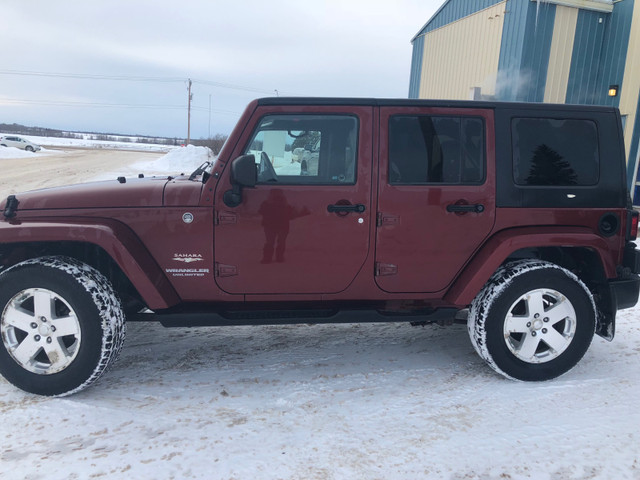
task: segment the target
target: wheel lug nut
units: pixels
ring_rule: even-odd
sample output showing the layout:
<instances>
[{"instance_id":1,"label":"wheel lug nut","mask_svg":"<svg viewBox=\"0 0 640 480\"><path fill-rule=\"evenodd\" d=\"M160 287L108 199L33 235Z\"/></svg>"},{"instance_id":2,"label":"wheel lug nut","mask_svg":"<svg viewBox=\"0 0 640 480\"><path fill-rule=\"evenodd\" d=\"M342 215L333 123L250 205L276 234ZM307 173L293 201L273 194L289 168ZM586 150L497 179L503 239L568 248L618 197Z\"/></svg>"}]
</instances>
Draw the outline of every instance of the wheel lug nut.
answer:
<instances>
[{"instance_id":1,"label":"wheel lug nut","mask_svg":"<svg viewBox=\"0 0 640 480\"><path fill-rule=\"evenodd\" d=\"M40 320L41 322L46 323L47 320L46 317L42 316L41 315Z\"/></svg>"},{"instance_id":2,"label":"wheel lug nut","mask_svg":"<svg viewBox=\"0 0 640 480\"><path fill-rule=\"evenodd\" d=\"M36 342L39 342L41 339L40 335L35 335L34 339L35 339Z\"/></svg>"},{"instance_id":3,"label":"wheel lug nut","mask_svg":"<svg viewBox=\"0 0 640 480\"><path fill-rule=\"evenodd\" d=\"M532 323L531 325L531 322L528 322L527 325L527 327L531 327Z\"/></svg>"},{"instance_id":4,"label":"wheel lug nut","mask_svg":"<svg viewBox=\"0 0 640 480\"><path fill-rule=\"evenodd\" d=\"M48 337L46 341L46 342L50 344L51 342L52 344L52 338L50 337Z\"/></svg>"},{"instance_id":5,"label":"wheel lug nut","mask_svg":"<svg viewBox=\"0 0 640 480\"><path fill-rule=\"evenodd\" d=\"M546 334L548 330L545 328L543 328L542 331L543 334Z\"/></svg>"},{"instance_id":6,"label":"wheel lug nut","mask_svg":"<svg viewBox=\"0 0 640 480\"><path fill-rule=\"evenodd\" d=\"M55 332L56 331L56 327L53 325L50 327L52 332Z\"/></svg>"},{"instance_id":7,"label":"wheel lug nut","mask_svg":"<svg viewBox=\"0 0 640 480\"><path fill-rule=\"evenodd\" d=\"M540 317L540 316L537 312L534 316L535 319L536 317L536 319Z\"/></svg>"},{"instance_id":8,"label":"wheel lug nut","mask_svg":"<svg viewBox=\"0 0 640 480\"><path fill-rule=\"evenodd\" d=\"M30 324L31 328L35 329L37 328L37 324L34 322L33 322Z\"/></svg>"},{"instance_id":9,"label":"wheel lug nut","mask_svg":"<svg viewBox=\"0 0 640 480\"><path fill-rule=\"evenodd\" d=\"M549 318L547 317L546 317L542 320L545 322L549 322Z\"/></svg>"},{"instance_id":10,"label":"wheel lug nut","mask_svg":"<svg viewBox=\"0 0 640 480\"><path fill-rule=\"evenodd\" d=\"M534 331L530 334L535 337L537 335L535 331Z\"/></svg>"}]
</instances>

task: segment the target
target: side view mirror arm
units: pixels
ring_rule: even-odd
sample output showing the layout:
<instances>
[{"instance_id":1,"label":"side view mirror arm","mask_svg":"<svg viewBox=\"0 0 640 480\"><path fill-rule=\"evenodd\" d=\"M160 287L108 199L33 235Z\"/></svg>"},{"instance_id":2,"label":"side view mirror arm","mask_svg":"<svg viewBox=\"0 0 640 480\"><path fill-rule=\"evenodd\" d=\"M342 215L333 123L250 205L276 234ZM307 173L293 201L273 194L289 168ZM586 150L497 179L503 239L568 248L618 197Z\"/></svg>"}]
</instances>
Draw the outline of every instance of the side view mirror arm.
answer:
<instances>
[{"instance_id":1,"label":"side view mirror arm","mask_svg":"<svg viewBox=\"0 0 640 480\"><path fill-rule=\"evenodd\" d=\"M242 186L236 183L232 185L232 189L225 191L223 197L223 201L226 206L230 208L234 208L238 206L242 203Z\"/></svg>"}]
</instances>

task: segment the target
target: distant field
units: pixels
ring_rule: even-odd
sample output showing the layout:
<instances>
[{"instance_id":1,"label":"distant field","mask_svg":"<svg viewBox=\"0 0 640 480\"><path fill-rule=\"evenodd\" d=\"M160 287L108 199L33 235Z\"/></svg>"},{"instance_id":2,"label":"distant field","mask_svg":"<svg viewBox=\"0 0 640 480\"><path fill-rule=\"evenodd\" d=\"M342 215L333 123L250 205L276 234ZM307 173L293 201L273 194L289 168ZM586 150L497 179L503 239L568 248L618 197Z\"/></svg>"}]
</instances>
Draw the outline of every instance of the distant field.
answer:
<instances>
[{"instance_id":1,"label":"distant field","mask_svg":"<svg viewBox=\"0 0 640 480\"><path fill-rule=\"evenodd\" d=\"M68 150L47 148L44 153L33 154L20 158L3 158L0 151L0 166L2 170L0 177L0 199L4 199L7 195L29 190L79 183L93 180L101 174L123 170L130 164L146 161L151 162L161 157L164 152L124 151L113 149L85 149L75 148Z\"/></svg>"}]
</instances>

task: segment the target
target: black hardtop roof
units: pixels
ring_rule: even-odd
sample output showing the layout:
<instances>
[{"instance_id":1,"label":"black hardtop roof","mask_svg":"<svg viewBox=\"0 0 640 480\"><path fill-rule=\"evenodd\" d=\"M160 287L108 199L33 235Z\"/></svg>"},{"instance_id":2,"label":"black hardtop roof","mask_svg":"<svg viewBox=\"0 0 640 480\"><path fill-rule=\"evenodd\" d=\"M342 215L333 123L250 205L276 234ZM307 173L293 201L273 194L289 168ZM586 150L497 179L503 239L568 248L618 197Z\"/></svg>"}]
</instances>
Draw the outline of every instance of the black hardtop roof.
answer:
<instances>
[{"instance_id":1,"label":"black hardtop roof","mask_svg":"<svg viewBox=\"0 0 640 480\"><path fill-rule=\"evenodd\" d=\"M607 106L554 104L540 103L486 101L435 100L427 99L395 99L325 97L269 97L257 99L258 105L273 106L294 106L298 105L327 106L337 105L342 106L402 106L406 107L415 106L430 107L463 108L506 109L533 110L578 111L587 111L610 112L617 111L616 107Z\"/></svg>"}]
</instances>

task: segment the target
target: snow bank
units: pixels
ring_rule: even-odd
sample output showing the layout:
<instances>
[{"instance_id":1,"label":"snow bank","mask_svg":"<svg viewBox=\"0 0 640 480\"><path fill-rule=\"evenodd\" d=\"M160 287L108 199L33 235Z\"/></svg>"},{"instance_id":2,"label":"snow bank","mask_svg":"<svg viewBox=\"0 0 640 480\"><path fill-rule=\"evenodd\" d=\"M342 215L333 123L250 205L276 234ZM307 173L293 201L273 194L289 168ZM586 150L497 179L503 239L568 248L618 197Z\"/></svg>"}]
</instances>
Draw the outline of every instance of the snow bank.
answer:
<instances>
[{"instance_id":1,"label":"snow bank","mask_svg":"<svg viewBox=\"0 0 640 480\"><path fill-rule=\"evenodd\" d=\"M204 147L189 145L190 146L176 148L154 161L143 161L134 163L124 168L120 168L116 171L103 172L91 179L92 181L111 180L119 176L134 177L141 173L146 176L159 175L170 175L174 176L183 173L188 175L204 162L213 159L213 153L208 147Z\"/></svg>"},{"instance_id":2,"label":"snow bank","mask_svg":"<svg viewBox=\"0 0 640 480\"><path fill-rule=\"evenodd\" d=\"M0 147L0 158L4 159L5 158L30 158L36 156L36 154L31 152L24 151L14 147Z\"/></svg>"},{"instance_id":3,"label":"snow bank","mask_svg":"<svg viewBox=\"0 0 640 480\"><path fill-rule=\"evenodd\" d=\"M131 166L134 170L138 170L143 173L164 173L169 174L186 173L190 173L203 163L213 158L213 152L207 147L189 145L182 148L176 148L160 158L151 162L142 162L136 163Z\"/></svg>"},{"instance_id":4,"label":"snow bank","mask_svg":"<svg viewBox=\"0 0 640 480\"><path fill-rule=\"evenodd\" d=\"M50 150L44 149L36 153L30 152L13 147L0 147L0 159L28 158L31 158L49 154L54 153Z\"/></svg>"}]
</instances>

